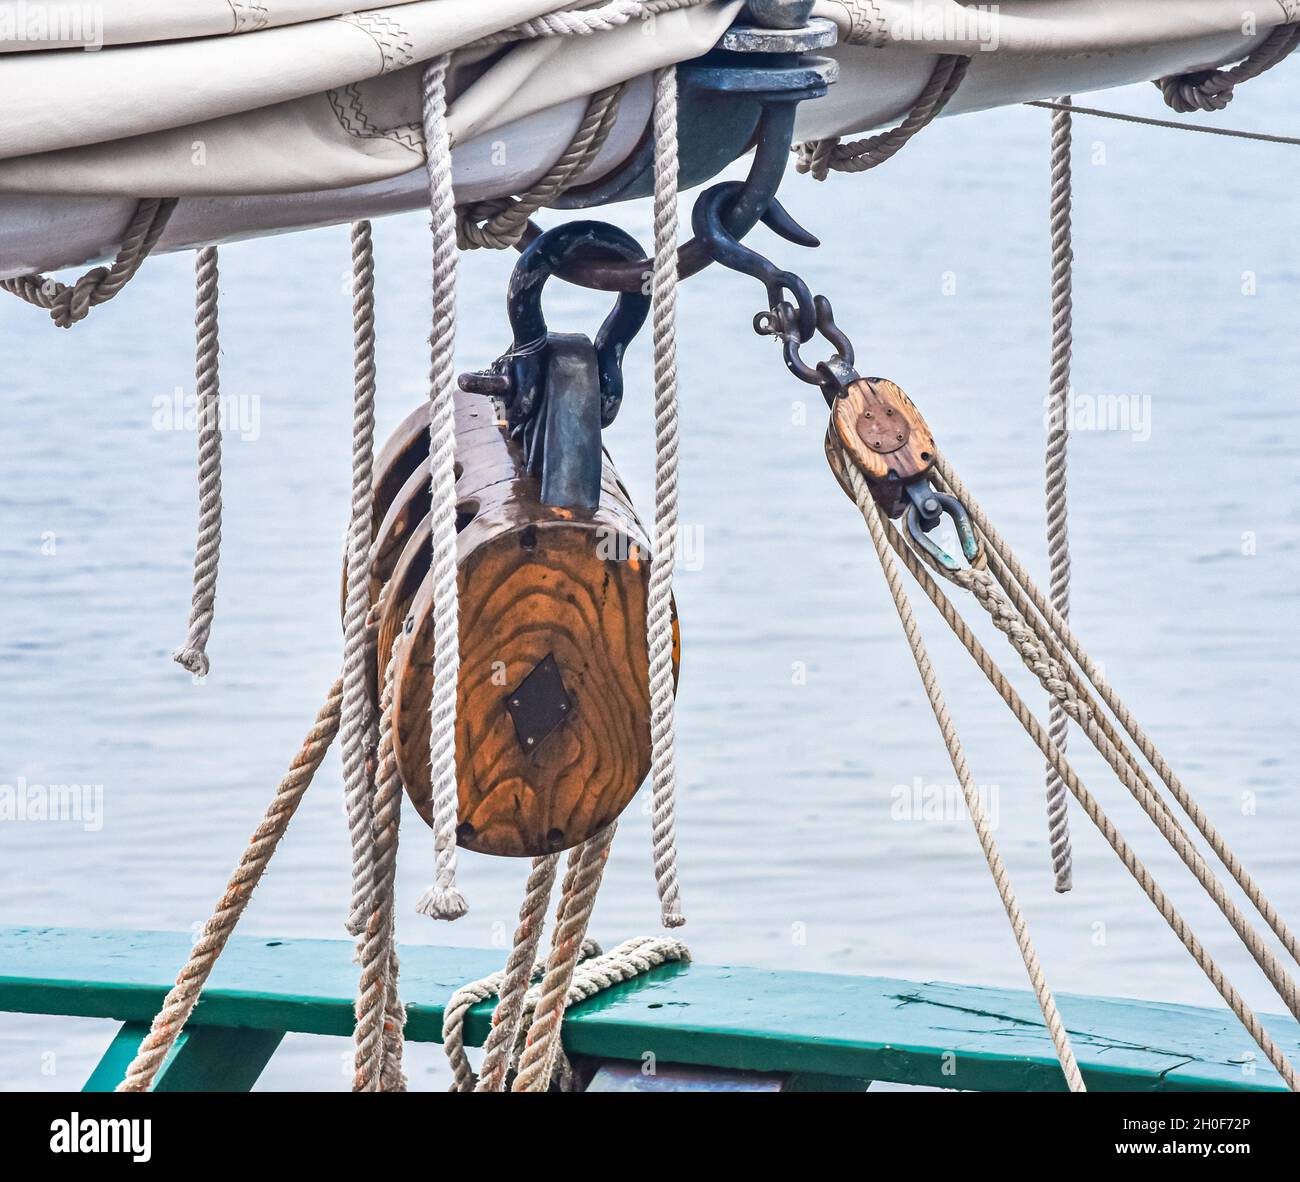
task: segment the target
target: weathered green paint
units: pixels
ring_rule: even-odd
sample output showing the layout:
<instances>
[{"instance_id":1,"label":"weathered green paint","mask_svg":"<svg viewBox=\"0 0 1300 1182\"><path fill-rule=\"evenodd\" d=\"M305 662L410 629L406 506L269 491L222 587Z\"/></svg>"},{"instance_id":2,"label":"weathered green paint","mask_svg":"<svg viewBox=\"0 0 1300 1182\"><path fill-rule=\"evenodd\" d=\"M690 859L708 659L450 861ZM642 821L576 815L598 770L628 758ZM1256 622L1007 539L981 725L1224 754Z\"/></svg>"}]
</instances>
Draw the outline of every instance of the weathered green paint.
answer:
<instances>
[{"instance_id":1,"label":"weathered green paint","mask_svg":"<svg viewBox=\"0 0 1300 1182\"><path fill-rule=\"evenodd\" d=\"M155 1078L153 1090L160 1092L245 1092L250 1090L282 1040L285 1031L195 1024L184 1030ZM149 1028L148 1023L131 1021L122 1025L82 1089L86 1092L112 1092L123 1078Z\"/></svg>"},{"instance_id":2,"label":"weathered green paint","mask_svg":"<svg viewBox=\"0 0 1300 1182\"><path fill-rule=\"evenodd\" d=\"M827 974L795 973L691 964L664 966L574 1007L564 1025L564 1043L573 1053L636 1060L651 1052L661 1062L711 1065L727 1069L837 1076L975 1090L1058 1090L1064 1086L1032 994L1023 991ZM1087 1082L1093 1090L1282 1090L1281 1081L1228 1011L1064 994L1057 998ZM189 939L179 933L0 928L0 1010L105 1017L136 1023L150 1020L189 950ZM192 1024L348 1036L357 974L350 941L233 938L193 1016ZM402 948L402 993L408 1005L408 1037L420 1042L440 1040L443 1003L457 986L500 968L500 951L412 946ZM1300 1053L1300 1026L1292 1019L1265 1015L1262 1020L1287 1055ZM468 1041L478 1044L486 1036L492 1005L484 1002L471 1011L466 1026Z\"/></svg>"}]
</instances>

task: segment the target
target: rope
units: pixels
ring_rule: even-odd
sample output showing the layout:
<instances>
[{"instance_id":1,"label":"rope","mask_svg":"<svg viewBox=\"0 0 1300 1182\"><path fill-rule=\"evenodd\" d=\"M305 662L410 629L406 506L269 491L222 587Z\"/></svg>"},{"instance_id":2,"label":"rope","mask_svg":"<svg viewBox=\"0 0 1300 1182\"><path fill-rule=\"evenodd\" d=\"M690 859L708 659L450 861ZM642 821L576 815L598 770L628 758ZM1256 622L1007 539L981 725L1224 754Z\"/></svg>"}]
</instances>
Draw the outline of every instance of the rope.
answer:
<instances>
[{"instance_id":1,"label":"rope","mask_svg":"<svg viewBox=\"0 0 1300 1182\"><path fill-rule=\"evenodd\" d=\"M374 719L367 686L367 618L370 610L369 564L373 527L373 471L376 379L375 358L374 260L370 222L364 219L351 225L354 365L354 407L352 449L352 498L347 550L347 584L344 618L344 695L340 738L343 758L346 811L352 852L352 895L346 927L350 935L359 936L365 928L373 870L372 808L375 789L372 764Z\"/></svg>"},{"instance_id":2,"label":"rope","mask_svg":"<svg viewBox=\"0 0 1300 1182\"><path fill-rule=\"evenodd\" d=\"M1067 1034L1003 862L941 690L889 545L880 513L864 477L847 453L845 467L856 503L867 524L908 643L961 788L978 839L1022 957L1023 962L1070 1092L1082 1092L1086 1089Z\"/></svg>"},{"instance_id":3,"label":"rope","mask_svg":"<svg viewBox=\"0 0 1300 1182\"><path fill-rule=\"evenodd\" d=\"M920 560L893 526L887 527L888 541L975 662L1045 757L1051 762L1086 813L1186 949L1292 1090L1300 1090L1295 1071L1241 996L1085 786L994 661L932 577L926 565Z\"/></svg>"},{"instance_id":4,"label":"rope","mask_svg":"<svg viewBox=\"0 0 1300 1182\"><path fill-rule=\"evenodd\" d=\"M533 860L509 957L493 988L501 999L494 1013L476 1088L471 1075L453 1059L453 1070L457 1078L452 1090L467 1091L472 1087L481 1092L500 1092L504 1090L510 1057L516 1045L521 1027L524 996L532 976L546 911L558 869L560 854L550 854ZM453 1055L447 1035L447 1020L444 1016L444 1040L449 1056Z\"/></svg>"},{"instance_id":5,"label":"rope","mask_svg":"<svg viewBox=\"0 0 1300 1182\"><path fill-rule=\"evenodd\" d=\"M653 786L652 829L654 871L664 927L673 928L684 924L677 874L675 838L676 770L675 763L675 690L673 672L672 586L678 533L678 410L676 320L678 276L677 262L678 168L676 69L670 66L658 72L655 79L654 124L654 259L652 283L656 442L654 541L647 602Z\"/></svg>"},{"instance_id":6,"label":"rope","mask_svg":"<svg viewBox=\"0 0 1300 1182\"><path fill-rule=\"evenodd\" d=\"M561 902L551 950L511 1091L545 1091L549 1086L560 1045L560 1030L570 988L617 825L615 821L571 851L561 894Z\"/></svg>"},{"instance_id":7,"label":"rope","mask_svg":"<svg viewBox=\"0 0 1300 1182\"><path fill-rule=\"evenodd\" d=\"M995 574L1028 621L1036 610L1046 624L1044 635L1051 637L1054 658L1064 666L1077 688L1083 684L1064 658L1061 649L1071 657L1169 791L1294 960L1300 963L1300 942L1180 779L1080 644L1066 620L1055 611L942 454L938 458L938 472L945 487L965 505L988 548ZM1120 748L1121 742L1100 710L1094 715L1110 743ZM1135 760L1130 761L1155 801L1169 811L1162 797L1155 796Z\"/></svg>"},{"instance_id":8,"label":"rope","mask_svg":"<svg viewBox=\"0 0 1300 1182\"><path fill-rule=\"evenodd\" d=\"M1232 99L1235 85L1257 77L1290 55L1300 41L1300 24L1282 24L1275 27L1264 41L1236 66L1226 69L1219 68L1169 76L1155 81L1167 105L1180 113L1195 111L1215 111L1224 109Z\"/></svg>"},{"instance_id":9,"label":"rope","mask_svg":"<svg viewBox=\"0 0 1300 1182\"><path fill-rule=\"evenodd\" d=\"M1071 221L1072 185L1071 165L1072 123L1069 109L1054 112L1051 119L1050 140L1051 314L1052 332L1048 408L1048 430L1045 467L1047 533L1049 548L1051 603L1062 618L1068 618L1071 563L1068 533L1067 456L1069 431L1068 412L1072 347L1072 232ZM1072 863L1066 788L1051 766L1046 770L1046 794L1050 848L1056 892L1065 893L1072 888ZM1069 722L1061 702L1050 700L1049 735L1060 751L1066 751ZM1060 101L1067 109L1071 100L1065 96Z\"/></svg>"},{"instance_id":10,"label":"rope","mask_svg":"<svg viewBox=\"0 0 1300 1182\"><path fill-rule=\"evenodd\" d=\"M378 768L373 806L371 894L362 934L358 940L357 959L362 968L356 1006L354 1091L406 1090L400 1066L404 1012L396 991L397 963L394 894L399 821L403 789L394 754L392 697L397 641L385 672L379 731ZM396 1056L396 1066L389 1061Z\"/></svg>"},{"instance_id":11,"label":"rope","mask_svg":"<svg viewBox=\"0 0 1300 1182\"><path fill-rule=\"evenodd\" d=\"M472 42L469 48L490 47L523 40L560 36L585 36L615 29L633 21L672 11L699 6L707 0L611 0L597 7L548 13Z\"/></svg>"},{"instance_id":12,"label":"rope","mask_svg":"<svg viewBox=\"0 0 1300 1182\"><path fill-rule=\"evenodd\" d=\"M531 216L574 184L596 158L616 122L620 103L628 84L620 83L596 92L591 96L582 120L568 146L536 185L518 197L472 203L457 211L456 234L460 249L502 249L513 246L522 238Z\"/></svg>"},{"instance_id":13,"label":"rope","mask_svg":"<svg viewBox=\"0 0 1300 1182\"><path fill-rule=\"evenodd\" d=\"M797 146L796 171L811 174L817 181L824 181L832 170L853 173L866 171L890 159L941 112L961 84L970 63L970 57L958 55L940 55L930 77L917 100L902 122L896 128L844 144L836 137L806 142Z\"/></svg>"},{"instance_id":14,"label":"rope","mask_svg":"<svg viewBox=\"0 0 1300 1182\"><path fill-rule=\"evenodd\" d=\"M216 247L207 246L196 253L196 387L198 430L199 519L193 574L192 606L185 643L173 653L173 659L196 677L205 677L210 668L206 648L212 628L220 548L222 508L218 317L218 260Z\"/></svg>"},{"instance_id":15,"label":"rope","mask_svg":"<svg viewBox=\"0 0 1300 1182\"><path fill-rule=\"evenodd\" d=\"M430 389L431 569L434 609L430 750L436 880L417 903L417 911L432 918L453 920L465 914L468 905L456 885L457 780L456 775L456 714L460 656L457 568L455 441L454 419L457 250L449 136L446 119L446 85L450 54L444 54L425 66L423 74L423 118L432 218L432 311Z\"/></svg>"},{"instance_id":16,"label":"rope","mask_svg":"<svg viewBox=\"0 0 1300 1182\"><path fill-rule=\"evenodd\" d=\"M231 876L224 893L160 1009L117 1091L147 1091L186 1023L216 963L339 728L342 699L342 678L334 682L314 723Z\"/></svg>"},{"instance_id":17,"label":"rope","mask_svg":"<svg viewBox=\"0 0 1300 1182\"><path fill-rule=\"evenodd\" d=\"M92 268L70 285L39 274L27 275L0 281L0 287L36 306L49 310L54 324L66 329L86 318L91 308L112 299L132 278L161 236L177 204L174 198L146 198L138 201L123 237L122 245L110 266Z\"/></svg>"},{"instance_id":18,"label":"rope","mask_svg":"<svg viewBox=\"0 0 1300 1182\"><path fill-rule=\"evenodd\" d=\"M1300 146L1300 137L1277 135L1145 117L1122 112L1079 106L1071 104L1068 108L1073 114L1097 117L1135 124L1211 135L1295 146ZM1061 103L1046 101L1031 101L1024 105L1052 110L1066 109Z\"/></svg>"}]
</instances>

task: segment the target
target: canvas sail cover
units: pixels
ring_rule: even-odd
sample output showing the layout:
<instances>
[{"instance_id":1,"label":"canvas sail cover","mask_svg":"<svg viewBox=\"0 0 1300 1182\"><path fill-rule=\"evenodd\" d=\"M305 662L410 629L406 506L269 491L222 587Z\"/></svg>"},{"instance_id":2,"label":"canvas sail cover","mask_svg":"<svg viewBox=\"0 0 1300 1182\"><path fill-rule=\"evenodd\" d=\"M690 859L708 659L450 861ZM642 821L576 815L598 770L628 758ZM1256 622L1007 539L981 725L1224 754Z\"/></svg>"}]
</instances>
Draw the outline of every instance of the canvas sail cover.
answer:
<instances>
[{"instance_id":1,"label":"canvas sail cover","mask_svg":"<svg viewBox=\"0 0 1300 1182\"><path fill-rule=\"evenodd\" d=\"M740 1L707 2L588 36L539 38L504 47L468 48L483 38L554 10L581 7L570 0L396 0L351 12L345 0L187 0L182 4L143 0L0 0L0 192L187 196L286 193L365 184L411 171L424 159L419 126L419 63L457 49L449 123L458 145L530 115L706 51L740 12ZM1260 40L1276 23L1300 18L1300 0L1266 0L1251 14L1236 0L1009 0L996 5L962 5L953 0L821 0L815 11L836 21L843 44L836 49L850 82L815 119L817 135L854 129L881 117L863 80L883 57L907 53L924 81L926 58L940 52L965 52L991 59L1097 57L1184 42L1220 56Z\"/></svg>"}]
</instances>

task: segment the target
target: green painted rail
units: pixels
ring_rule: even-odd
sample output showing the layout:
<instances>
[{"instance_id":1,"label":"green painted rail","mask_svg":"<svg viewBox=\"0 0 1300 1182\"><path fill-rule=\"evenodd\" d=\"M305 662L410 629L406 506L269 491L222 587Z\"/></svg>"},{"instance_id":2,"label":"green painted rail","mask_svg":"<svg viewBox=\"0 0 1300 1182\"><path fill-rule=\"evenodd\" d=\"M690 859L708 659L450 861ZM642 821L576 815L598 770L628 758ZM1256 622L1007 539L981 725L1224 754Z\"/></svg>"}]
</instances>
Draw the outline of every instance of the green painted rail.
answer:
<instances>
[{"instance_id":1,"label":"green painted rail","mask_svg":"<svg viewBox=\"0 0 1300 1182\"><path fill-rule=\"evenodd\" d=\"M876 1080L971 1090L1061 1090L1064 1084L1032 995L1025 991L888 979L691 964L666 966L572 1008L564 1025L564 1044L572 1054L635 1062L652 1053L657 1062L796 1076L802 1084ZM237 937L231 941L157 1087L169 1090L248 1090L287 1031L350 1036L356 973L351 942ZM114 1086L190 948L184 933L0 927L0 1011L113 1018L125 1023L86 1086L101 1091ZM1282 1091L1283 1083L1228 1011L1063 993L1058 999L1089 1089L1139 1091ZM408 1005L407 1037L419 1041L440 1041L443 1003L457 986L499 968L503 951L408 945L401 950L403 995ZM1269 1031L1289 1057L1300 1053L1300 1025L1288 1018L1264 1016ZM485 1038L492 1008L490 1001L472 1010L466 1028L471 1044Z\"/></svg>"}]
</instances>

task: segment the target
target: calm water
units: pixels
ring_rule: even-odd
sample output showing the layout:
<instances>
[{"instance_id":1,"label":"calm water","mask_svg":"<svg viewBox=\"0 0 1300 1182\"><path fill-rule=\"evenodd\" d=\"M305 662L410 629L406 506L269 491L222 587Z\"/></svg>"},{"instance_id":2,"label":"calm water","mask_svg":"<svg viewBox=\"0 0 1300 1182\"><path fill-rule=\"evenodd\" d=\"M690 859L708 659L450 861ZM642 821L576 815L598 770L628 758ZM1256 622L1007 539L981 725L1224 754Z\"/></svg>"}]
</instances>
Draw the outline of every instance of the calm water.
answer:
<instances>
[{"instance_id":1,"label":"calm water","mask_svg":"<svg viewBox=\"0 0 1300 1182\"><path fill-rule=\"evenodd\" d=\"M191 259L153 259L125 294L66 335L13 299L0 304L8 361L0 375L0 782L102 784L102 828L43 822L0 826L0 923L187 929L202 922L339 665L338 578L348 482L350 322L345 228L234 246L222 251L223 391L257 413L255 440L227 436L224 545L211 677L198 687L168 659L187 621L195 510L193 434L156 428L154 401L191 388ZM677 584L685 647L679 711L681 865L690 944L700 961L1023 985L1014 945L967 820L899 820L898 796L953 781L863 527L824 466L820 402L747 327L762 294L753 282L714 269L682 292L682 510L691 548ZM1295 613L1300 604L1300 347L1293 321L1300 285L1293 150L1077 120L1076 388L1083 404L1130 408L1129 429L1080 431L1071 456L1074 613L1080 633L1285 915L1299 914ZM919 402L947 450L1033 568L1042 572L1041 449L1047 349L1046 112L1018 109L942 121L879 173L824 184L791 177L787 205L826 241L820 253L772 246L831 296L865 371L892 376ZM928 610L922 616L974 769L996 810L999 839L1055 989L1215 1004L1218 999L1083 816L1074 813L1076 891L1060 898L1050 890L1039 758ZM241 929L246 933L339 937L349 875L337 755L315 783ZM424 396L428 220L416 214L379 223L381 433ZM402 940L499 946L513 925L524 865L465 855L461 870L472 914L439 927L412 912L432 865L426 830L408 822L399 884ZM1079 768L1250 1000L1280 1010L1223 922L1124 792L1079 752ZM0 1016L0 1087L77 1088L110 1035L109 1023ZM593 926L607 943L655 929L646 817L634 804L621 833ZM462 265L460 363L477 368L506 344L502 291L511 258L476 253ZM627 401L607 440L639 504L653 500L647 353L644 340L629 359ZM265 1087L345 1088L346 1040L290 1038L263 1078ZM1243 89L1224 123L1295 133L1286 96L1295 71L1283 68ZM605 301L555 288L547 304L554 326L593 332ZM415 1083L439 1085L438 1049L415 1049ZM1105 100L1152 114L1158 102L1146 86ZM648 211L640 204L610 215L646 241Z\"/></svg>"}]
</instances>

